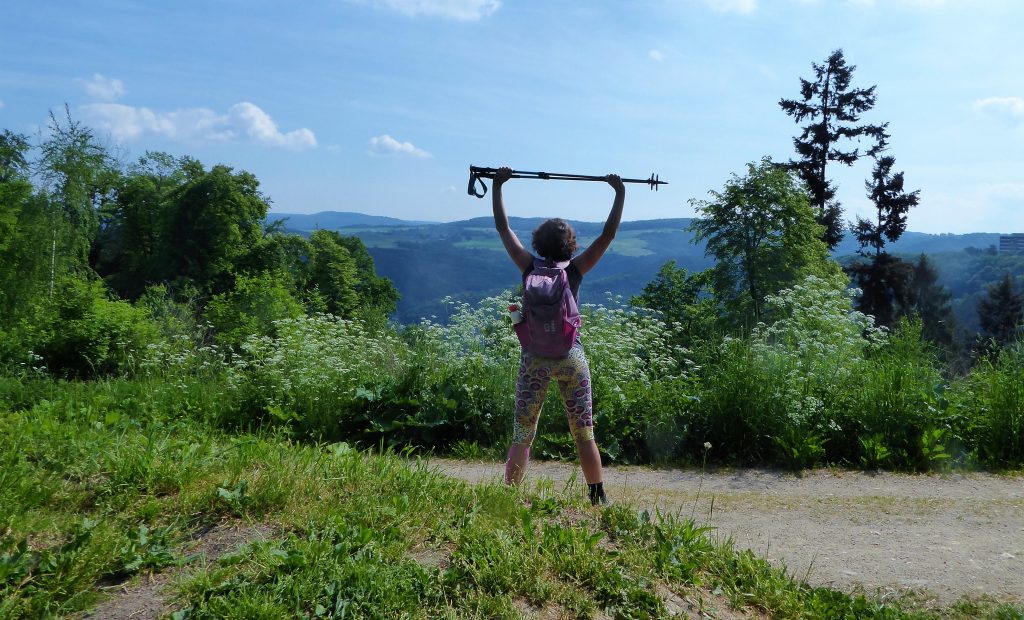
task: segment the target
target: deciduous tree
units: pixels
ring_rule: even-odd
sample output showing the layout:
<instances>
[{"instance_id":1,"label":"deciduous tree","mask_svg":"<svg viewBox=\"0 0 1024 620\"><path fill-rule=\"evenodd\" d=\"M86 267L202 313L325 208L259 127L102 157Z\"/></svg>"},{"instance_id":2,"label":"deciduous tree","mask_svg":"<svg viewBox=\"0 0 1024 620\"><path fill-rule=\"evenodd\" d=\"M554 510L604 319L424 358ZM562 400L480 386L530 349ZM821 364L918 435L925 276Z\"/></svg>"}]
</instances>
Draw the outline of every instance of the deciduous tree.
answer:
<instances>
[{"instance_id":1,"label":"deciduous tree","mask_svg":"<svg viewBox=\"0 0 1024 620\"><path fill-rule=\"evenodd\" d=\"M706 253L716 258L716 265L711 269L712 285L718 300L724 307L728 322L735 325L747 322L750 327L764 319L765 298L811 274L824 275L838 272L838 267L828 259L826 246L821 240L821 227L816 223L806 193L795 178L784 168L765 158L759 164L749 163L745 177L733 175L721 192L711 190L712 201L690 201L700 215L691 224L695 242L706 241Z\"/></svg>"},{"instance_id":2,"label":"deciduous tree","mask_svg":"<svg viewBox=\"0 0 1024 620\"><path fill-rule=\"evenodd\" d=\"M118 180L119 171L115 162L90 129L72 118L66 106L64 121L51 112L48 138L40 146L39 174L45 189L53 204L52 222L54 243L62 270L79 270L87 267L91 248L99 228L98 210L103 203L111 199Z\"/></svg>"},{"instance_id":3,"label":"deciduous tree","mask_svg":"<svg viewBox=\"0 0 1024 620\"><path fill-rule=\"evenodd\" d=\"M686 268L678 267L674 260L670 260L661 266L655 279L645 285L642 294L631 299L631 304L657 311L677 335L680 340L678 344L689 346L696 340L709 336L707 328L713 325L717 317L710 294L710 272L689 273Z\"/></svg>"},{"instance_id":4,"label":"deciduous tree","mask_svg":"<svg viewBox=\"0 0 1024 620\"><path fill-rule=\"evenodd\" d=\"M0 133L0 332L9 327L20 317L31 313L31 300L45 292L52 248L47 200L36 193L30 180L30 167L27 157L30 147L26 137L6 130Z\"/></svg>"}]
</instances>

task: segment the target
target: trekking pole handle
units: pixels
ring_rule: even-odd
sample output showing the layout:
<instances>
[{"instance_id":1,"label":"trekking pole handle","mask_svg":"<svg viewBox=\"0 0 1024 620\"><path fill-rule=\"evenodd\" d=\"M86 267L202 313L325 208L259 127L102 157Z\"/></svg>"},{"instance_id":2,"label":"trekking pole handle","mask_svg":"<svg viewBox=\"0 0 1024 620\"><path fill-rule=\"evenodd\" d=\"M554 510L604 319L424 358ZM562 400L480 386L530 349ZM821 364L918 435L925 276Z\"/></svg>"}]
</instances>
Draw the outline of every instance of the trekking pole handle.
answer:
<instances>
[{"instance_id":1,"label":"trekking pole handle","mask_svg":"<svg viewBox=\"0 0 1024 620\"><path fill-rule=\"evenodd\" d=\"M467 193L478 198L483 198L487 193L487 187L483 182L482 178L493 178L493 169L479 168L475 166L470 166L470 174ZM476 185L479 184L481 191L477 192Z\"/></svg>"}]
</instances>

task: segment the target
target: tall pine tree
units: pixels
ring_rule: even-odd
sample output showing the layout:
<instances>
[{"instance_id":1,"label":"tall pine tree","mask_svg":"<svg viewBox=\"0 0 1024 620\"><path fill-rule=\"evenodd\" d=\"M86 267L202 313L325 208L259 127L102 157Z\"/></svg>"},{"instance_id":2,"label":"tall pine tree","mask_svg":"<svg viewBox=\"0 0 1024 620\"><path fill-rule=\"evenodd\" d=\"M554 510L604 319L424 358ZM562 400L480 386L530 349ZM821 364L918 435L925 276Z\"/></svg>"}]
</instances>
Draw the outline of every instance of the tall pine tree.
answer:
<instances>
[{"instance_id":1,"label":"tall pine tree","mask_svg":"<svg viewBox=\"0 0 1024 620\"><path fill-rule=\"evenodd\" d=\"M887 242L895 242L905 230L908 210L919 203L919 190L908 192L904 189L904 173L893 173L894 157L887 155L877 157L871 178L865 182L865 190L877 210L874 221L859 217L851 229L860 244L859 254L868 260L856 260L847 270L853 281L863 291L858 306L861 311L875 317L877 324L891 326L900 317L912 311L915 303L913 286L914 266L885 252L883 248ZM883 132L877 147L883 149L888 136Z\"/></svg>"},{"instance_id":2,"label":"tall pine tree","mask_svg":"<svg viewBox=\"0 0 1024 620\"><path fill-rule=\"evenodd\" d=\"M908 211L919 204L921 191L917 190L908 193L904 188L904 175L902 171L894 174L893 169L895 159L890 155L875 157L875 164L871 178L865 182L865 189L876 209L876 217L874 221L858 217L856 224L850 228L861 246L860 253L865 254L864 250L869 247L874 248L874 255L882 253L885 243L897 241L906 229ZM885 138L880 144L884 148Z\"/></svg>"},{"instance_id":3,"label":"tall pine tree","mask_svg":"<svg viewBox=\"0 0 1024 620\"><path fill-rule=\"evenodd\" d=\"M794 145L800 158L789 163L808 186L817 221L824 229L822 240L832 249L842 240L844 227L840 203L835 198L836 188L827 175L827 162L838 162L849 166L865 155L872 156L884 148L884 133L886 125L859 124L860 115L874 107L876 98L874 93L875 85L868 88L851 88L851 82L855 66L847 65L842 50L835 50L821 66L813 62L814 81L801 79L801 99L781 99L779 106L798 123L807 122L800 135L794 138ZM849 148L849 142L871 137L874 146L862 154L858 147Z\"/></svg>"},{"instance_id":4,"label":"tall pine tree","mask_svg":"<svg viewBox=\"0 0 1024 620\"><path fill-rule=\"evenodd\" d=\"M1003 278L1000 282L989 287L987 296L978 302L978 312L982 338L993 343L998 347L1002 347L1018 338L1020 334L1019 330L1024 321L1024 296L1017 289L1009 273L1005 273Z\"/></svg>"}]
</instances>

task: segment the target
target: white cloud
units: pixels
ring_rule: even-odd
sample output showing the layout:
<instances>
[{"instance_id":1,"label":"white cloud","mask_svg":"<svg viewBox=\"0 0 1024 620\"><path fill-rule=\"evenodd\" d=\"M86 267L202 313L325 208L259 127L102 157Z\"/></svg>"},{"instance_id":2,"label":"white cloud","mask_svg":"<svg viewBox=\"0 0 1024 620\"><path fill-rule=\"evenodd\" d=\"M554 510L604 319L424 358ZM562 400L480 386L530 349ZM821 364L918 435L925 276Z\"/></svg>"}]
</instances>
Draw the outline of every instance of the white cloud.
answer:
<instances>
[{"instance_id":1,"label":"white cloud","mask_svg":"<svg viewBox=\"0 0 1024 620\"><path fill-rule=\"evenodd\" d=\"M350 0L396 11L409 17L424 16L438 17L462 21L477 21L492 14L500 8L502 0Z\"/></svg>"},{"instance_id":2,"label":"white cloud","mask_svg":"<svg viewBox=\"0 0 1024 620\"><path fill-rule=\"evenodd\" d=\"M314 147L318 144L312 131L305 128L294 130L287 133L281 133L276 124L270 116L256 105L248 102L244 102L233 105L229 112L229 117L234 120L234 125L243 129L248 136L258 143L297 149Z\"/></svg>"},{"instance_id":3,"label":"white cloud","mask_svg":"<svg viewBox=\"0 0 1024 620\"><path fill-rule=\"evenodd\" d=\"M385 134L384 135L373 137L369 140L370 152L374 154L401 155L407 155L416 157L427 158L432 157L432 154L415 146L409 142L400 142L389 135Z\"/></svg>"},{"instance_id":4,"label":"white cloud","mask_svg":"<svg viewBox=\"0 0 1024 620\"><path fill-rule=\"evenodd\" d=\"M714 11L725 13L751 14L757 10L758 0L704 0Z\"/></svg>"},{"instance_id":5,"label":"white cloud","mask_svg":"<svg viewBox=\"0 0 1024 620\"><path fill-rule=\"evenodd\" d=\"M650 59L659 62L663 61L665 57L664 53L656 49L654 49L649 51L648 55Z\"/></svg>"},{"instance_id":6,"label":"white cloud","mask_svg":"<svg viewBox=\"0 0 1024 620\"><path fill-rule=\"evenodd\" d=\"M883 4L875 0L846 0L846 4L873 8L877 6L882 6L885 8L889 8L894 5L898 5L913 9L928 10L944 8L953 4L953 0L889 0ZM797 0L806 3L812 3L816 0ZM969 3L960 0L961 4L969 6Z\"/></svg>"},{"instance_id":7,"label":"white cloud","mask_svg":"<svg viewBox=\"0 0 1024 620\"><path fill-rule=\"evenodd\" d=\"M114 101L122 97L126 91L122 81L115 78L108 78L96 72L90 79L76 79L75 82L82 86L90 97L105 101Z\"/></svg>"},{"instance_id":8,"label":"white cloud","mask_svg":"<svg viewBox=\"0 0 1024 620\"><path fill-rule=\"evenodd\" d=\"M1018 121L1024 121L1024 98L1018 97L992 97L977 100L973 103L973 107L977 110L983 113L1003 120Z\"/></svg>"},{"instance_id":9,"label":"white cloud","mask_svg":"<svg viewBox=\"0 0 1024 620\"><path fill-rule=\"evenodd\" d=\"M98 129L109 132L114 140L129 141L151 134L178 141L189 140L231 141L244 140L263 145L295 149L314 148L318 145L312 131L303 127L283 134L270 116L256 105L248 102L234 104L224 115L205 108L190 108L161 112L147 108L111 103L97 103L83 106L82 110L85 120Z\"/></svg>"},{"instance_id":10,"label":"white cloud","mask_svg":"<svg viewBox=\"0 0 1024 620\"><path fill-rule=\"evenodd\" d=\"M5 106L5 104L3 100L0 100L0 110L4 110L3 109Z\"/></svg>"}]
</instances>

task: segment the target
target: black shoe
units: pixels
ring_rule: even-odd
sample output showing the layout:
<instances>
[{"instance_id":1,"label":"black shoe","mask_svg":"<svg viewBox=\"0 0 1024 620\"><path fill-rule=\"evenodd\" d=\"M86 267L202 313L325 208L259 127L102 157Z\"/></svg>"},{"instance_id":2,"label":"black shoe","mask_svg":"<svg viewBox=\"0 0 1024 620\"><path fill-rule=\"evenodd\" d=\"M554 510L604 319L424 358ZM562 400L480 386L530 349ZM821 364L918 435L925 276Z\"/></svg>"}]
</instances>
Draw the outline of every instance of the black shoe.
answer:
<instances>
[{"instance_id":1,"label":"black shoe","mask_svg":"<svg viewBox=\"0 0 1024 620\"><path fill-rule=\"evenodd\" d=\"M600 483L589 484L589 495L592 506L598 506L596 505L607 506L611 504L611 502L607 497L603 488L603 482L598 482Z\"/></svg>"}]
</instances>

